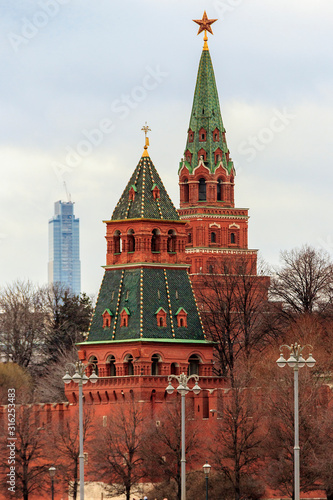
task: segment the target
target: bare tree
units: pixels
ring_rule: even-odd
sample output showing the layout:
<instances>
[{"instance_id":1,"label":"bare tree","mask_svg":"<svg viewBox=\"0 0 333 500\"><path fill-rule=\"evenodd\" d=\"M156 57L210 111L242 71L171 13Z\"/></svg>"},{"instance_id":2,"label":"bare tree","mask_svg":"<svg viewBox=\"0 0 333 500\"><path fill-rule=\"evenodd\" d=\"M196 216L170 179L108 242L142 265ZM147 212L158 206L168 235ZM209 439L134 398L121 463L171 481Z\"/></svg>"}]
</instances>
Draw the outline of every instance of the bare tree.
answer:
<instances>
[{"instance_id":1,"label":"bare tree","mask_svg":"<svg viewBox=\"0 0 333 500\"><path fill-rule=\"evenodd\" d=\"M163 411L152 417L145 425L142 453L146 474L152 482L160 482L163 477L163 483L152 493L157 495L159 490L176 490L175 498L180 500L181 496L181 425L180 396L176 393L171 402L165 403ZM193 413L191 409L191 401L186 401L187 407L186 415L189 417L186 424L186 447L185 451L186 455L186 459L189 464L193 463L198 457L199 448L202 454L202 447L199 443L199 432L198 425L193 422Z\"/></svg>"},{"instance_id":2,"label":"bare tree","mask_svg":"<svg viewBox=\"0 0 333 500\"><path fill-rule=\"evenodd\" d=\"M12 361L23 367L28 367L33 361L37 362L41 354L43 341L45 337L45 312L40 289L34 286L31 282L15 281L12 285L8 285L0 291L0 343L3 355L7 361Z\"/></svg>"},{"instance_id":3,"label":"bare tree","mask_svg":"<svg viewBox=\"0 0 333 500\"><path fill-rule=\"evenodd\" d=\"M233 498L237 500L248 497L253 497L255 490L258 496L263 490L263 484L260 480L258 472L262 461L262 445L265 435L263 431L263 417L262 412L258 411L258 395L252 386L244 387L243 382L249 383L249 376L234 378L234 384L224 396L221 402L222 408L217 413L218 421L214 442L210 449L214 470L220 472L221 478L225 480L220 482L224 490L228 484L231 489Z\"/></svg>"},{"instance_id":4,"label":"bare tree","mask_svg":"<svg viewBox=\"0 0 333 500\"><path fill-rule=\"evenodd\" d=\"M13 446L13 455L15 462L15 486L12 492L16 498L21 498L24 500L28 500L29 496L36 492L43 492L46 486L48 477L48 470L51 464L48 460L46 452L46 428L38 426L38 409L29 405L16 408L16 416L14 436L15 440L7 441L7 436L2 437L1 456L2 482L2 490L8 492L8 476L11 464L8 460L8 442Z\"/></svg>"},{"instance_id":5,"label":"bare tree","mask_svg":"<svg viewBox=\"0 0 333 500\"><path fill-rule=\"evenodd\" d=\"M68 494L72 496L73 500L77 500L79 480L79 456L80 452L79 445L79 420L78 415L65 415L65 420L55 423L49 430L49 436L48 445L51 447L53 456L57 458L59 463L58 467L65 482L68 486ZM92 424L93 416L91 411L85 407L83 421L83 438L85 443L91 438L92 432ZM85 448L89 449L86 444Z\"/></svg>"},{"instance_id":6,"label":"bare tree","mask_svg":"<svg viewBox=\"0 0 333 500\"><path fill-rule=\"evenodd\" d=\"M249 358L253 350L262 349L274 330L267 328L267 318L270 313L267 297L269 282L269 277L256 274L256 265L244 258L240 258L232 264L227 260L218 268L214 267L214 272L206 275L202 283L202 288L197 293L206 332L212 340L216 343L215 347L223 377L228 375L232 378L234 374L236 360L241 356Z\"/></svg>"},{"instance_id":7,"label":"bare tree","mask_svg":"<svg viewBox=\"0 0 333 500\"><path fill-rule=\"evenodd\" d=\"M71 349L59 351L57 355L57 361L52 362L45 367L42 372L43 376L39 377L34 393L34 401L47 403L48 402L59 402L66 401L66 398L64 388L64 384L62 378L65 373L66 366L70 364L75 364L78 360L77 347L72 347Z\"/></svg>"},{"instance_id":8,"label":"bare tree","mask_svg":"<svg viewBox=\"0 0 333 500\"><path fill-rule=\"evenodd\" d=\"M27 370L14 363L0 363L0 404L4 405L8 405L8 390L15 390L15 403L27 403L31 402L33 394L33 381Z\"/></svg>"},{"instance_id":9,"label":"bare tree","mask_svg":"<svg viewBox=\"0 0 333 500\"><path fill-rule=\"evenodd\" d=\"M93 460L99 480L102 479L107 485L107 489L110 493L125 494L126 500L130 500L131 491L144 475L142 467L141 447L142 445L142 424L143 418L141 410L135 402L133 401L115 407L113 406L110 412L110 417L105 428L101 425L97 432L97 436L94 442L94 447Z\"/></svg>"},{"instance_id":10,"label":"bare tree","mask_svg":"<svg viewBox=\"0 0 333 500\"><path fill-rule=\"evenodd\" d=\"M318 250L310 246L306 245L299 249L297 248L290 251L281 252L282 265L279 269L275 270L275 275L271 282L271 287L270 292L273 299L282 302L284 313L289 317L296 314L307 313L322 312L332 305L332 297L333 271L332 262L328 254L322 250Z\"/></svg>"},{"instance_id":11,"label":"bare tree","mask_svg":"<svg viewBox=\"0 0 333 500\"><path fill-rule=\"evenodd\" d=\"M267 415L270 426L265 444L266 466L266 479L271 487L285 495L294 498L294 478L293 469L294 455L293 451L294 443L294 414L293 391L293 378L291 373L278 371L267 377L266 390L269 395L266 399L267 407ZM299 427L300 453L300 472L301 488L303 492L312 491L320 488L320 475L315 466L315 457L319 450L318 428L321 412L320 397L322 382L315 372L308 371L304 367L299 382ZM332 443L326 438L325 449L331 449Z\"/></svg>"}]
</instances>

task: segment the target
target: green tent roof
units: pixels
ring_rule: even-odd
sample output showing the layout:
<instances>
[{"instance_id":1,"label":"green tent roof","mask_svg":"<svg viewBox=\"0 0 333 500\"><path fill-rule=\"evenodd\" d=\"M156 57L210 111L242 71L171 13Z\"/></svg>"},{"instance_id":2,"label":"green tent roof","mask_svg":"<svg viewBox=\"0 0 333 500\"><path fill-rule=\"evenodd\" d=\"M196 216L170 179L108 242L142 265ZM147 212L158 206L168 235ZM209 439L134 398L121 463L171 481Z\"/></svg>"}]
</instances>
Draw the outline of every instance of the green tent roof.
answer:
<instances>
[{"instance_id":1,"label":"green tent roof","mask_svg":"<svg viewBox=\"0 0 333 500\"><path fill-rule=\"evenodd\" d=\"M106 270L101 287L89 332L88 341L116 341L148 339L181 341L185 340L204 341L205 337L188 274L186 269L150 268L143 267L134 269L130 268ZM162 308L167 312L167 327L158 327L155 313ZM187 327L178 327L176 315L180 307L187 311ZM112 313L111 327L103 328L103 321L102 314L108 308ZM120 314L123 309L129 310L130 314L127 327L120 325Z\"/></svg>"},{"instance_id":2,"label":"green tent roof","mask_svg":"<svg viewBox=\"0 0 333 500\"><path fill-rule=\"evenodd\" d=\"M141 158L128 183L112 215L112 220L133 219L141 218L154 219L179 220L178 214L166 190L156 169L149 156ZM154 199L153 189L156 185L159 190L159 198ZM133 187L135 193L134 200L131 200L129 194L131 187Z\"/></svg>"},{"instance_id":3,"label":"green tent roof","mask_svg":"<svg viewBox=\"0 0 333 500\"><path fill-rule=\"evenodd\" d=\"M184 162L191 173L198 163L198 153L201 148L205 149L207 156L206 164L212 173L216 168L214 156L214 152L219 148L223 153L223 166L227 169L230 175L233 165L232 160L227 162L226 155L228 148L224 134L225 130L222 119L217 88L215 78L212 62L209 50L203 50L199 65L190 121L189 127L194 133L194 141L190 143L188 137L185 150L189 150L192 154L192 164ZM200 141L199 132L201 128L205 129L207 133L206 141ZM213 141L213 131L217 128L220 132L218 141Z\"/></svg>"}]
</instances>

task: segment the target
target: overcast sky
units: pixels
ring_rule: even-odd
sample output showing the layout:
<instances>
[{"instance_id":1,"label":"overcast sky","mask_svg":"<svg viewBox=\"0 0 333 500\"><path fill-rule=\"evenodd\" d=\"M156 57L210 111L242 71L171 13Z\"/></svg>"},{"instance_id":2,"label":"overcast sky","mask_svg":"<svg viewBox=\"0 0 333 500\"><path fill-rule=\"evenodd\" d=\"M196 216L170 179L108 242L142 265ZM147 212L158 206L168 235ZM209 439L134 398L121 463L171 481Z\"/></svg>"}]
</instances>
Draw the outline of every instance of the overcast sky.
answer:
<instances>
[{"instance_id":1,"label":"overcast sky","mask_svg":"<svg viewBox=\"0 0 333 500\"><path fill-rule=\"evenodd\" d=\"M55 200L66 200L64 180L75 204L75 215L80 218L82 290L96 295L102 278L106 252L104 219L108 219L141 155L144 141L141 129L146 120L151 129L149 152L175 205L179 206L177 169L184 151L197 71L203 43L192 20L201 18L205 9L209 18L218 18L209 41L228 144L237 171L235 193L236 207L250 207L249 247L259 249L264 259L274 265L278 263L280 251L307 243L333 253L332 203L333 32L332 28L333 0L132 0L18 0L11 2L0 0L0 61L1 65L0 96L0 286L19 278L42 284L47 283L48 241L48 220L53 214Z\"/></svg>"}]
</instances>

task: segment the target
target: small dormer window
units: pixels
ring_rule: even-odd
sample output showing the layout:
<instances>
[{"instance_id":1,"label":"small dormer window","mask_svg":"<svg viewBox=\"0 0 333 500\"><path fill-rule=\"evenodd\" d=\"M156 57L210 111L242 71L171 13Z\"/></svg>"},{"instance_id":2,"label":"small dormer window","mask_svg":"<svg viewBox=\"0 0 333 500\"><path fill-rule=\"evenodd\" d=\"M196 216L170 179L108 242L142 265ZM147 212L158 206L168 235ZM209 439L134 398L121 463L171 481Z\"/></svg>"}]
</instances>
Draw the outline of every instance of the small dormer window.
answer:
<instances>
[{"instance_id":1,"label":"small dormer window","mask_svg":"<svg viewBox=\"0 0 333 500\"><path fill-rule=\"evenodd\" d=\"M186 150L185 155L186 163L187 161L190 165L191 164L192 158L192 153L188 150Z\"/></svg>"},{"instance_id":2,"label":"small dormer window","mask_svg":"<svg viewBox=\"0 0 333 500\"><path fill-rule=\"evenodd\" d=\"M167 322L166 320L167 314L165 310L161 307L155 312L155 313L157 321L157 326L160 327L165 327L167 326Z\"/></svg>"},{"instance_id":3,"label":"small dormer window","mask_svg":"<svg viewBox=\"0 0 333 500\"><path fill-rule=\"evenodd\" d=\"M160 198L160 191L157 185L155 183L152 188L152 191L154 200L156 200Z\"/></svg>"},{"instance_id":4,"label":"small dormer window","mask_svg":"<svg viewBox=\"0 0 333 500\"><path fill-rule=\"evenodd\" d=\"M121 318L120 325L122 327L128 327L128 322L130 314L129 310L125 307L124 307L121 312L120 315L120 320Z\"/></svg>"},{"instance_id":5,"label":"small dormer window","mask_svg":"<svg viewBox=\"0 0 333 500\"><path fill-rule=\"evenodd\" d=\"M193 142L194 138L194 132L191 130L189 130L188 135L188 140L191 144Z\"/></svg>"},{"instance_id":6,"label":"small dormer window","mask_svg":"<svg viewBox=\"0 0 333 500\"><path fill-rule=\"evenodd\" d=\"M110 328L111 326L112 313L109 309L105 309L102 315L103 319L103 328Z\"/></svg>"},{"instance_id":7,"label":"small dormer window","mask_svg":"<svg viewBox=\"0 0 333 500\"><path fill-rule=\"evenodd\" d=\"M176 313L177 321L177 326L179 327L183 327L187 328L187 313L184 308L180 307Z\"/></svg>"},{"instance_id":8,"label":"small dormer window","mask_svg":"<svg viewBox=\"0 0 333 500\"><path fill-rule=\"evenodd\" d=\"M207 134L205 129L203 128L202 127L199 131L199 141L202 142L206 141Z\"/></svg>"},{"instance_id":9,"label":"small dormer window","mask_svg":"<svg viewBox=\"0 0 333 500\"><path fill-rule=\"evenodd\" d=\"M129 199L130 201L134 201L135 197L135 192L136 194L137 190L135 186L136 185L132 185L129 191Z\"/></svg>"}]
</instances>

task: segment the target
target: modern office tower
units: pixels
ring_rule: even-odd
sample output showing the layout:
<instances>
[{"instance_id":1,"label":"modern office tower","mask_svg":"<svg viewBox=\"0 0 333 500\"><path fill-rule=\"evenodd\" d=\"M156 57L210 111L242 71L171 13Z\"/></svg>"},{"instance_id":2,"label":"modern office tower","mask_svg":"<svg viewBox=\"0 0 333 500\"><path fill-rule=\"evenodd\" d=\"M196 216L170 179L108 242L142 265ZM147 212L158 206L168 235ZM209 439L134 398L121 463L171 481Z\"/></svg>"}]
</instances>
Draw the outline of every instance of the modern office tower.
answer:
<instances>
[{"instance_id":1,"label":"modern office tower","mask_svg":"<svg viewBox=\"0 0 333 500\"><path fill-rule=\"evenodd\" d=\"M75 218L74 211L74 203L70 201L66 202L58 201L55 204L55 211L54 215L49 221L49 249L48 280L49 284L58 283L68 288L73 294L78 295L81 291L81 274L79 250L79 218Z\"/></svg>"}]
</instances>

